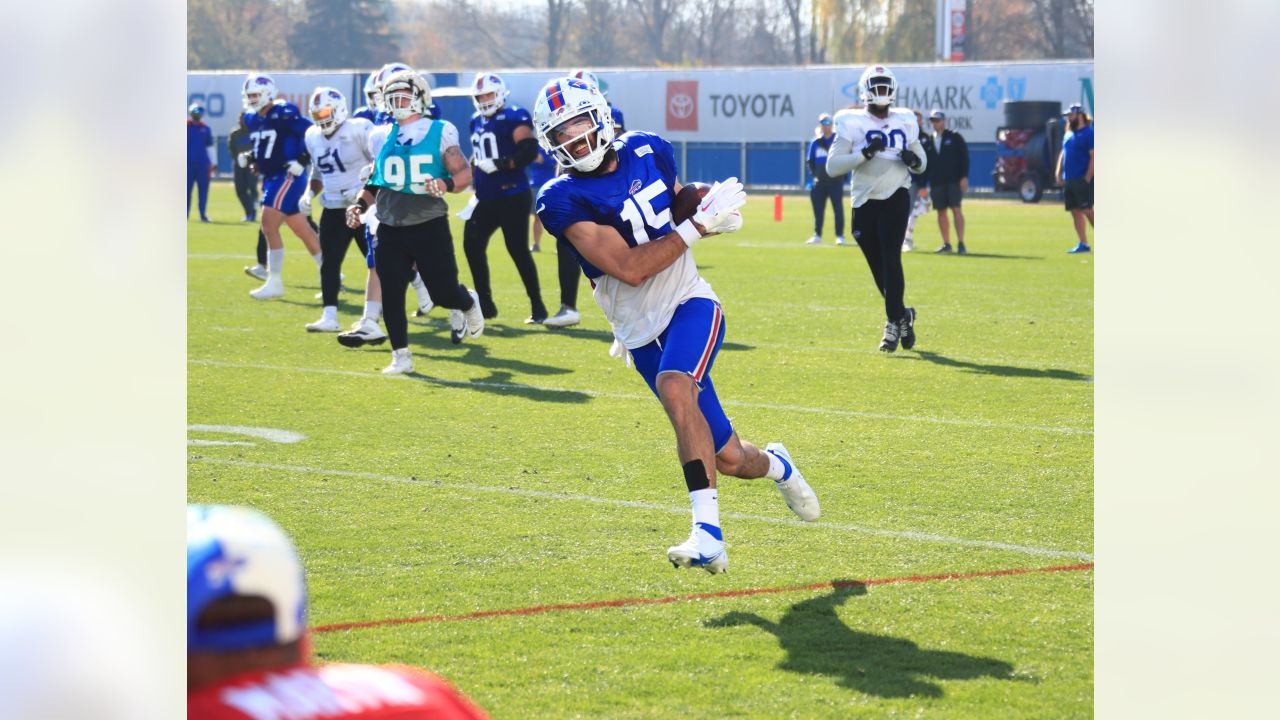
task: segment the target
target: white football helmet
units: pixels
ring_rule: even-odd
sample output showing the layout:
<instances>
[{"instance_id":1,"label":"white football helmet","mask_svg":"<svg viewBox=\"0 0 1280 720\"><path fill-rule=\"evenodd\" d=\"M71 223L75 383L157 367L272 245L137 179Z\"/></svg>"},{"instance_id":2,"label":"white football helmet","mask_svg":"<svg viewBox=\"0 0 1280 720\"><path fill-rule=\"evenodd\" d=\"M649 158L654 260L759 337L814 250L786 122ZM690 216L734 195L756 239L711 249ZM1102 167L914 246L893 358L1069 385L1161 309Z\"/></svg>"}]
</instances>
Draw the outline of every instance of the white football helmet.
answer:
<instances>
[{"instance_id":1,"label":"white football helmet","mask_svg":"<svg viewBox=\"0 0 1280 720\"><path fill-rule=\"evenodd\" d=\"M499 111L505 104L509 91L500 76L490 73L478 73L472 83L472 100L477 111L484 117L491 117ZM494 93L494 98L485 102L479 101L479 95Z\"/></svg>"},{"instance_id":2,"label":"white football helmet","mask_svg":"<svg viewBox=\"0 0 1280 720\"><path fill-rule=\"evenodd\" d=\"M595 170L603 160L614 138L615 132L607 102L598 87L580 79L565 77L550 82L539 91L533 110L533 123L540 146L562 167L587 172ZM563 139L554 133L557 129L569 121L584 115L591 121L591 127L583 133ZM589 152L575 159L569 148L580 140L586 141Z\"/></svg>"},{"instance_id":3,"label":"white football helmet","mask_svg":"<svg viewBox=\"0 0 1280 720\"><path fill-rule=\"evenodd\" d=\"M426 115L431 101L430 87L420 74L411 69L407 68L392 73L385 77L380 88L384 109L398 122L415 114Z\"/></svg>"},{"instance_id":4,"label":"white football helmet","mask_svg":"<svg viewBox=\"0 0 1280 720\"><path fill-rule=\"evenodd\" d=\"M277 91L274 81L269 75L258 73L251 73L246 78L242 87L242 99L245 112L257 112L271 104L275 99Z\"/></svg>"},{"instance_id":5,"label":"white football helmet","mask_svg":"<svg viewBox=\"0 0 1280 720\"><path fill-rule=\"evenodd\" d=\"M893 72L883 65L871 65L866 68L859 79L859 94L861 102L865 105L890 106L896 100L897 82Z\"/></svg>"},{"instance_id":6,"label":"white football helmet","mask_svg":"<svg viewBox=\"0 0 1280 720\"><path fill-rule=\"evenodd\" d=\"M189 505L187 511L187 645L189 651L224 652L266 647L294 642L301 638L306 628L307 592L302 564L292 543L282 529L264 514L250 508L213 505ZM262 597L270 603L272 617L235 624L208 625L200 622L201 615L213 604L225 599L246 596Z\"/></svg>"},{"instance_id":7,"label":"white football helmet","mask_svg":"<svg viewBox=\"0 0 1280 720\"><path fill-rule=\"evenodd\" d=\"M592 72L588 70L579 68L570 72L568 76L583 80L593 85L607 98L608 93L601 84L598 77Z\"/></svg>"},{"instance_id":8,"label":"white football helmet","mask_svg":"<svg viewBox=\"0 0 1280 720\"><path fill-rule=\"evenodd\" d=\"M366 99L366 107L374 111L380 110L381 100L377 79L378 72L376 71L367 75L363 88L363 93Z\"/></svg>"},{"instance_id":9,"label":"white football helmet","mask_svg":"<svg viewBox=\"0 0 1280 720\"><path fill-rule=\"evenodd\" d=\"M375 74L374 84L376 88L376 99L378 106L369 106L376 111L388 112L389 111L384 102L385 98L383 91L383 86L387 78L393 73L405 70L412 70L412 68L406 64L398 62L393 62L385 65Z\"/></svg>"},{"instance_id":10,"label":"white football helmet","mask_svg":"<svg viewBox=\"0 0 1280 720\"><path fill-rule=\"evenodd\" d=\"M308 103L308 115L313 122L318 125L325 136L332 136L349 116L346 100L339 90L329 87L318 87L312 94Z\"/></svg>"}]
</instances>

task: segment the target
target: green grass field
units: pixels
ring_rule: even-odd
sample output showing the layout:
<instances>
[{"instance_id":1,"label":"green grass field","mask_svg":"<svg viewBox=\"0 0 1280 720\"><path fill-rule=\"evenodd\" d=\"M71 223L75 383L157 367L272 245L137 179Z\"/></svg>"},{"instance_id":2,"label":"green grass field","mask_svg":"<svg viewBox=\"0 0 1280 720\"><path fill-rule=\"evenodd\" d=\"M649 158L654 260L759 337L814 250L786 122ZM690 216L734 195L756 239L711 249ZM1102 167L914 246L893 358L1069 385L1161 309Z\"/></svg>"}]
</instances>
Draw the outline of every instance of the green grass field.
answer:
<instances>
[{"instance_id":1,"label":"green grass field","mask_svg":"<svg viewBox=\"0 0 1280 720\"><path fill-rule=\"evenodd\" d=\"M604 718L1091 717L1093 682L1093 570L927 580L917 577L1091 564L1093 547L1093 258L1064 254L1076 238L1060 204L966 201L968 257L931 255L940 241L934 213L921 218L915 253L905 255L907 302L919 311L915 352L878 353L883 307L858 249L830 244L809 248L811 214L806 196L786 198L784 223L772 221L772 197L751 197L741 233L704 240L694 249L703 273L723 300L729 330L712 375L740 435L759 444L783 440L821 499L824 517L812 525L794 519L768 480L721 479L720 503L732 563L726 576L672 569L664 552L689 534L688 501L668 422L636 372L608 356L609 328L582 282L583 325L560 332L521 324L530 309L499 235L489 252L499 316L478 340L451 346L444 310L410 322L416 376L383 377L389 346L351 350L302 326L319 317L318 274L296 239L286 233L286 297L263 304L248 297L255 229L243 222L229 184L215 184L210 214L218 223L188 225L188 414L191 425L271 427L306 435L293 444L192 428L195 443L189 449L189 500L252 505L269 513L293 535L308 568L314 626L436 615L438 620L316 633L315 648L322 661L403 662L445 675L496 718ZM474 613L615 600L669 601L458 619ZM558 303L553 241L537 258L544 300L553 313ZM359 316L363 294L344 290L339 318L346 325ZM353 250L344 268L349 288L363 288L363 263ZM453 230L462 281L470 285L456 217ZM689 595L758 589L778 592L697 598ZM915 577L917 581L786 588Z\"/></svg>"}]
</instances>

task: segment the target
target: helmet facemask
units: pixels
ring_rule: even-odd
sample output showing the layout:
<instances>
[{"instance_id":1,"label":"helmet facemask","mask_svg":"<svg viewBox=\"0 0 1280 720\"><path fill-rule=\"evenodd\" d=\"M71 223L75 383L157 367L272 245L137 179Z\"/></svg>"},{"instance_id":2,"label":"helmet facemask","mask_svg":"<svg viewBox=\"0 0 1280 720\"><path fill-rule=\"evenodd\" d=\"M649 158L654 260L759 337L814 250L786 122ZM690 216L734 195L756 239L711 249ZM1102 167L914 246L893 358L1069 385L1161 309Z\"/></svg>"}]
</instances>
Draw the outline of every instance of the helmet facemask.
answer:
<instances>
[{"instance_id":1,"label":"helmet facemask","mask_svg":"<svg viewBox=\"0 0 1280 720\"><path fill-rule=\"evenodd\" d=\"M584 172L591 172L599 167L610 147L613 140L614 130L611 120L603 116L600 108L590 108L586 112L578 114L560 123L550 130L541 138L544 149L554 158L561 167L570 168ZM586 129L571 136L563 136L560 129L576 123ZM588 151L580 157L575 157L571 149L580 142L585 143ZM585 117L589 121L589 125L578 120Z\"/></svg>"},{"instance_id":2,"label":"helmet facemask","mask_svg":"<svg viewBox=\"0 0 1280 720\"><path fill-rule=\"evenodd\" d=\"M865 91L865 103L884 107L891 105L896 98L896 81L890 76L872 76L867 80Z\"/></svg>"}]
</instances>

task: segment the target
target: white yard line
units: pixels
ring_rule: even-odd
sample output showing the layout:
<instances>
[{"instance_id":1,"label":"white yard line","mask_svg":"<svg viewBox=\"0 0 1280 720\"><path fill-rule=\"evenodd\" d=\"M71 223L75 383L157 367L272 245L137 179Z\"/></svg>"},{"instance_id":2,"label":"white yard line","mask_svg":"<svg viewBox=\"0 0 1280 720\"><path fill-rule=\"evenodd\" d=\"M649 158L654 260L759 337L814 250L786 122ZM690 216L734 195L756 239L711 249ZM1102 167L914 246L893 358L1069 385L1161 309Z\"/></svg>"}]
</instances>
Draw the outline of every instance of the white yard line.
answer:
<instances>
[{"instance_id":1,"label":"white yard line","mask_svg":"<svg viewBox=\"0 0 1280 720\"><path fill-rule=\"evenodd\" d=\"M522 384L479 381L456 381L418 376L386 376L379 373L320 368L306 368L247 363L238 363L204 359L191 359L188 364L211 367L254 369L296 373L321 374L389 381L413 380L452 387L494 388L507 390L575 394L596 398L655 401L652 395L610 393L557 387L544 387ZM892 414L853 410L819 408L791 405L721 400L724 406L789 411L834 416L851 417L1023 431L1033 431L1079 435L1092 435L1094 430L1087 428L1043 426L975 420Z\"/></svg>"},{"instance_id":2,"label":"white yard line","mask_svg":"<svg viewBox=\"0 0 1280 720\"><path fill-rule=\"evenodd\" d=\"M189 462L313 474L319 474L418 485L426 485L438 490L503 494L539 499L590 503L663 512L688 516L688 506L670 506L638 501L631 501L575 494L509 487L499 487L453 483L358 471L348 471L314 467L213 458L189 458ZM1092 562L1093 556L1087 553L1034 547L994 541L969 539L922 532L872 528L843 523L818 522L808 523L792 518L724 512L723 517L819 530L830 530L909 540L971 547L1033 555L1070 558Z\"/></svg>"}]
</instances>

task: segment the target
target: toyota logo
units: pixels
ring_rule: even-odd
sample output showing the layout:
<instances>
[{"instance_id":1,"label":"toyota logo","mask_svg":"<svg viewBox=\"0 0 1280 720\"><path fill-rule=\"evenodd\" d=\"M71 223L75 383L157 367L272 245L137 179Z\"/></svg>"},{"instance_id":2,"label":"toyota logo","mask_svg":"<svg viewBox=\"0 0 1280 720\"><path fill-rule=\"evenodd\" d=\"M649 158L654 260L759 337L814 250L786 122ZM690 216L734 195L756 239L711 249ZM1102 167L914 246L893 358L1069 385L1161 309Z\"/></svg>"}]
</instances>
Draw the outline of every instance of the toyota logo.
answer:
<instances>
[{"instance_id":1,"label":"toyota logo","mask_svg":"<svg viewBox=\"0 0 1280 720\"><path fill-rule=\"evenodd\" d=\"M683 119L690 117L694 108L694 100L687 94L682 93L673 95L670 100L670 111L673 117Z\"/></svg>"}]
</instances>

